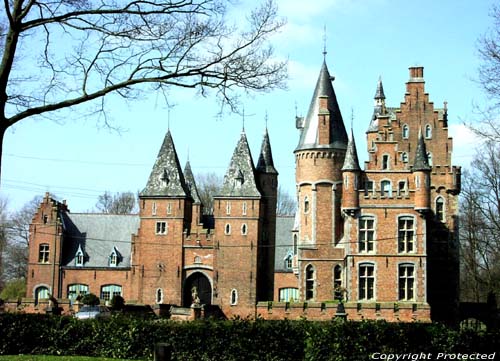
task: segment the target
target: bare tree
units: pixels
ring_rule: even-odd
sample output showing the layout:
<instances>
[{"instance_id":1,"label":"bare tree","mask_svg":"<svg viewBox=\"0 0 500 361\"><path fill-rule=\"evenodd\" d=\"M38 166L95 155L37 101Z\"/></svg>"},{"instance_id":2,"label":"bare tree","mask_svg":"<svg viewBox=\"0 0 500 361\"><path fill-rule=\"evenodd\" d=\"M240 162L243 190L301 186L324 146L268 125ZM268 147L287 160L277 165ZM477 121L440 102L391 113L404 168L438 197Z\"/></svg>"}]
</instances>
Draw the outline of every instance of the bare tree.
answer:
<instances>
[{"instance_id":1,"label":"bare tree","mask_svg":"<svg viewBox=\"0 0 500 361\"><path fill-rule=\"evenodd\" d=\"M129 214L137 211L136 206L136 196L131 192L116 193L113 195L107 191L98 197L98 201L96 204L96 208L100 211L104 213L119 214Z\"/></svg>"},{"instance_id":2,"label":"bare tree","mask_svg":"<svg viewBox=\"0 0 500 361\"><path fill-rule=\"evenodd\" d=\"M489 141L478 153L470 171L464 173L461 196L460 219L461 228L460 232L461 242L461 281L462 297L467 300L476 301L486 301L487 293L492 292L500 293L500 145Z\"/></svg>"},{"instance_id":3,"label":"bare tree","mask_svg":"<svg viewBox=\"0 0 500 361\"><path fill-rule=\"evenodd\" d=\"M3 266L4 253L7 243L7 232L9 227L7 217L7 202L4 198L0 198L0 291L2 290L5 282Z\"/></svg>"},{"instance_id":4,"label":"bare tree","mask_svg":"<svg viewBox=\"0 0 500 361\"><path fill-rule=\"evenodd\" d=\"M278 187L277 204L277 216L290 216L295 215L297 205L294 197L285 190L280 186Z\"/></svg>"},{"instance_id":5,"label":"bare tree","mask_svg":"<svg viewBox=\"0 0 500 361\"><path fill-rule=\"evenodd\" d=\"M490 15L493 21L493 26L484 34L478 40L478 44L477 48L479 56L481 62L478 68L478 73L477 82L487 96L487 105L483 107L477 107L481 120L475 124L469 124L469 127L482 138L500 142L500 125L499 121L500 111L500 5L493 5L490 11Z\"/></svg>"},{"instance_id":6,"label":"bare tree","mask_svg":"<svg viewBox=\"0 0 500 361\"><path fill-rule=\"evenodd\" d=\"M8 223L7 236L7 243L5 248L4 257L5 255L4 276L6 281L10 281L19 279L23 279L26 277L28 257L29 233L29 226L36 211L42 201L42 197L36 196L30 201L29 201L19 210L10 215Z\"/></svg>"},{"instance_id":7,"label":"bare tree","mask_svg":"<svg viewBox=\"0 0 500 361\"><path fill-rule=\"evenodd\" d=\"M210 172L206 173L201 173L197 174L196 179L196 183L200 199L204 207L204 214L209 215L213 214L213 196L218 194L221 189L223 182L223 177L215 172Z\"/></svg>"},{"instance_id":8,"label":"bare tree","mask_svg":"<svg viewBox=\"0 0 500 361\"><path fill-rule=\"evenodd\" d=\"M279 17L273 0L267 0L244 18L228 16L234 2L222 0L120 0L5 0L0 16L2 53L0 67L0 145L7 128L26 118L38 116L55 118L54 112L85 103L92 106L92 110L105 116L106 101L112 93L127 99L134 99L148 90L162 91L168 102L168 90L174 87L195 88L204 96L212 89L222 103L236 109L239 88L245 91L267 91L285 86L286 62L273 61L273 50L268 39L285 24ZM235 19L232 25L228 19Z\"/></svg>"}]
</instances>

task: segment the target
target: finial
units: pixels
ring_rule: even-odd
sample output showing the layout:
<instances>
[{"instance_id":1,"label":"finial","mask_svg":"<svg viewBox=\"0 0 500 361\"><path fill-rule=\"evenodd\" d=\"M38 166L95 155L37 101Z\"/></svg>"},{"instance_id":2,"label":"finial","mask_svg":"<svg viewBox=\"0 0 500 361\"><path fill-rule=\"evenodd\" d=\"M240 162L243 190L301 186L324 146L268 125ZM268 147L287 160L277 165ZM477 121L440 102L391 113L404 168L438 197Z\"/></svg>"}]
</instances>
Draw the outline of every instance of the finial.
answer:
<instances>
[{"instance_id":1,"label":"finial","mask_svg":"<svg viewBox=\"0 0 500 361\"><path fill-rule=\"evenodd\" d=\"M170 131L170 108L168 108L168 118L167 123L168 121L167 128L168 126L168 131Z\"/></svg>"},{"instance_id":2,"label":"finial","mask_svg":"<svg viewBox=\"0 0 500 361\"><path fill-rule=\"evenodd\" d=\"M354 115L354 111L352 107L351 110L351 132L353 131L353 127Z\"/></svg>"},{"instance_id":3,"label":"finial","mask_svg":"<svg viewBox=\"0 0 500 361\"><path fill-rule=\"evenodd\" d=\"M265 128L267 132L268 126L268 113L266 109L265 114Z\"/></svg>"},{"instance_id":4,"label":"finial","mask_svg":"<svg viewBox=\"0 0 500 361\"><path fill-rule=\"evenodd\" d=\"M242 119L242 133L245 133L245 110L243 106Z\"/></svg>"},{"instance_id":5,"label":"finial","mask_svg":"<svg viewBox=\"0 0 500 361\"><path fill-rule=\"evenodd\" d=\"M189 151L189 145L187 148L187 161L188 163L190 159L189 158L189 154L190 156Z\"/></svg>"},{"instance_id":6,"label":"finial","mask_svg":"<svg viewBox=\"0 0 500 361\"><path fill-rule=\"evenodd\" d=\"M326 23L324 26L323 43L324 43L323 52L324 60L326 60L326 56L327 52L326 47L326 42L327 38L326 33Z\"/></svg>"},{"instance_id":7,"label":"finial","mask_svg":"<svg viewBox=\"0 0 500 361\"><path fill-rule=\"evenodd\" d=\"M447 112L448 108L448 106L447 108L448 102L446 101L444 101L444 111Z\"/></svg>"}]
</instances>

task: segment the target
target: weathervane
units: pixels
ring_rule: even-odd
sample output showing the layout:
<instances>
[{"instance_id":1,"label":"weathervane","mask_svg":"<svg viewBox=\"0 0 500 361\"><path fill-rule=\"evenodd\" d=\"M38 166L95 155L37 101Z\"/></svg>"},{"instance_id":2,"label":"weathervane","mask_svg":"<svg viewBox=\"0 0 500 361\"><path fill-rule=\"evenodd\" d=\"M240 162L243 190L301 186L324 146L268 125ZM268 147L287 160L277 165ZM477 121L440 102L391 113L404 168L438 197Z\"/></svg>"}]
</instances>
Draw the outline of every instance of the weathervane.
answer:
<instances>
[{"instance_id":1,"label":"weathervane","mask_svg":"<svg viewBox=\"0 0 500 361\"><path fill-rule=\"evenodd\" d=\"M326 58L327 51L326 48L326 42L327 38L326 33L326 25L325 23L324 28L323 40L324 46L323 51L324 61Z\"/></svg>"}]
</instances>

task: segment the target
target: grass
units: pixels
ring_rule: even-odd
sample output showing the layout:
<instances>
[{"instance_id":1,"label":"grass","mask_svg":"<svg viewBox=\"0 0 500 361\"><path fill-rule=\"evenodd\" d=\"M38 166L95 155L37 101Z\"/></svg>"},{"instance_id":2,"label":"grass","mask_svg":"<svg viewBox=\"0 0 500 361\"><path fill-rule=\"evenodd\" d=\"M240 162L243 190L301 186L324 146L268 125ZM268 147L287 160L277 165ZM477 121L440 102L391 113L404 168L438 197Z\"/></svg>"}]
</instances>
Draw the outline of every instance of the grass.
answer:
<instances>
[{"instance_id":1,"label":"grass","mask_svg":"<svg viewBox=\"0 0 500 361\"><path fill-rule=\"evenodd\" d=\"M117 361L117 359L105 358L94 357L80 356L57 356L35 355L8 355L4 356L0 356L0 361ZM120 361L128 361L122 359Z\"/></svg>"}]
</instances>

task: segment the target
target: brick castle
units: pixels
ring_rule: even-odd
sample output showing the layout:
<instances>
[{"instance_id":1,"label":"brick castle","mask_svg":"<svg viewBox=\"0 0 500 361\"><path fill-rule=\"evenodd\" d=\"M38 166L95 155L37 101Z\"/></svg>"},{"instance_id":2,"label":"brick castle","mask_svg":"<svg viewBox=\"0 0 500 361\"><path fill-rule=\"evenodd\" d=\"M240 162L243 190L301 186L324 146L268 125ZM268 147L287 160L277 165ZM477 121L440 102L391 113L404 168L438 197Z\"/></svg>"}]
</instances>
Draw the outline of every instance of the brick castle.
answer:
<instances>
[{"instance_id":1,"label":"brick castle","mask_svg":"<svg viewBox=\"0 0 500 361\"><path fill-rule=\"evenodd\" d=\"M387 107L381 79L376 88L374 112L366 131L368 159L361 169L354 137L347 134L327 66L323 62L307 116L295 119L300 135L295 154L298 209L295 217L276 217L278 173L274 166L269 136L266 130L256 165L253 160L244 131L240 136L226 172L220 194L214 196L212 214L206 218L189 162L181 169L170 130L166 135L146 185L139 194L139 215L72 214L66 204L45 196L30 226L29 265L25 308L40 312L48 296L54 296L67 310L79 295L92 292L106 302L119 294L129 303L152 305L159 309L172 305L188 307L194 304L217 309L227 317L242 317L331 319L338 311L338 301L342 301L349 319L386 319L391 321L434 320L454 322L458 311L458 258L457 211L460 188L460 168L451 165L452 140L448 135L447 106L435 108L424 88L423 67L411 67L403 102L397 107Z\"/></svg>"}]
</instances>

